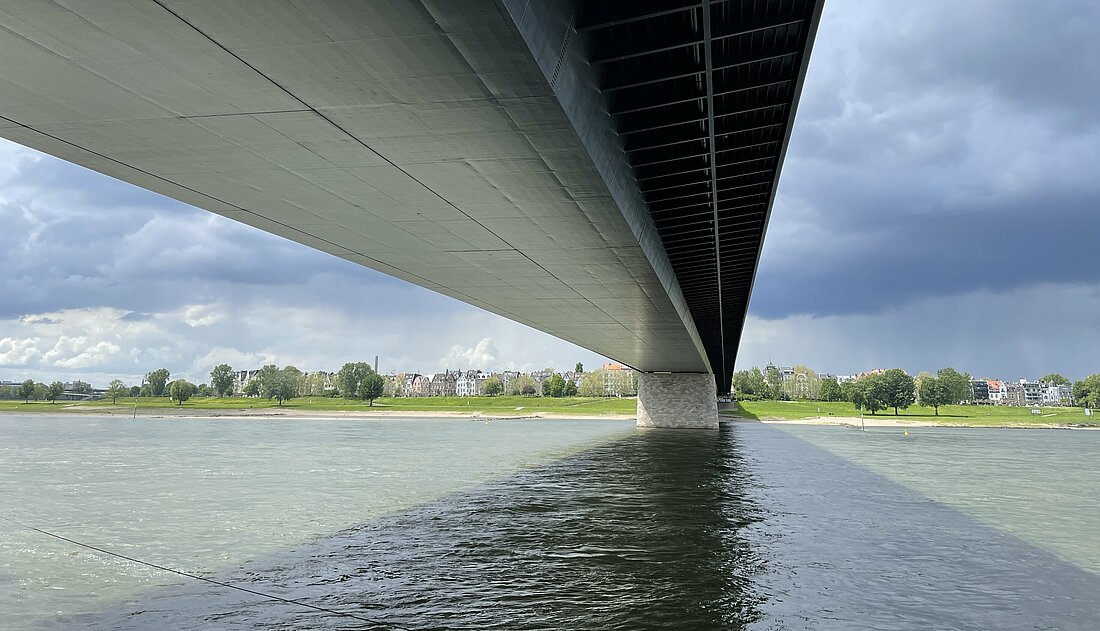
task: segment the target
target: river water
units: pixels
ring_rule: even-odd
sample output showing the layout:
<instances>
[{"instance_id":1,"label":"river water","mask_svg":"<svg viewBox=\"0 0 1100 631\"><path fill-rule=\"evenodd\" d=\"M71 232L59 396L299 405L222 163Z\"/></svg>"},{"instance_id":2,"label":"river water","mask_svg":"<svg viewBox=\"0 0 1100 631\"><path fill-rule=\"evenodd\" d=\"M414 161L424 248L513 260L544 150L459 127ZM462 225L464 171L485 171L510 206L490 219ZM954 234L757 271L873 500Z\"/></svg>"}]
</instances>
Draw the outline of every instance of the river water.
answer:
<instances>
[{"instance_id":1,"label":"river water","mask_svg":"<svg viewBox=\"0 0 1100 631\"><path fill-rule=\"evenodd\" d=\"M579 421L115 419L90 417L0 416L0 514L91 545L246 588L355 615L347 618L220 587L112 557L0 521L0 629L95 629L1089 629L1100 629L1100 432L1047 430L877 429L861 432L835 427L726 424L720 432L636 430L629 421Z\"/></svg>"}]
</instances>

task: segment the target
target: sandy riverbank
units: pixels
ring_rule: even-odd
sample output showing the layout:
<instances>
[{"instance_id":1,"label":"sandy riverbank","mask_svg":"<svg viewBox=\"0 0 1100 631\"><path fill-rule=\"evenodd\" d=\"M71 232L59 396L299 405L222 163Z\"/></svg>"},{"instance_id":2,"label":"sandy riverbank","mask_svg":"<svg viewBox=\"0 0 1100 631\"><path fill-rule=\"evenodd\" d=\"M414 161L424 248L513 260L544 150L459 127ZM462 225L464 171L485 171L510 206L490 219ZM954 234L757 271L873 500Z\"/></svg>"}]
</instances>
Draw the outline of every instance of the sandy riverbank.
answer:
<instances>
[{"instance_id":1,"label":"sandy riverbank","mask_svg":"<svg viewBox=\"0 0 1100 631\"><path fill-rule=\"evenodd\" d=\"M1023 423L972 424L952 422L939 422L932 420L906 420L885 416L849 417L832 416L797 419L786 419L774 417L751 419L729 415L723 418L744 422L757 422L780 425L811 425L840 426L856 428L862 427L894 427L898 428L923 427L972 428L1047 429L1084 429L1095 430L1100 428L1050 423Z\"/></svg>"},{"instance_id":2,"label":"sandy riverbank","mask_svg":"<svg viewBox=\"0 0 1100 631\"><path fill-rule=\"evenodd\" d=\"M372 419L386 418L419 419L509 420L532 419L555 420L571 419L578 420L633 420L635 415L617 414L585 415L554 412L527 412L520 410L513 413L487 413L475 411L419 411L386 409L350 410L303 410L274 407L226 409L165 408L138 408L136 416L143 418L210 418L247 420L260 418L307 419L351 419L355 418ZM127 406L96 406L70 405L54 410L37 410L30 412L15 410L0 410L0 415L43 414L134 417L134 408Z\"/></svg>"}]
</instances>

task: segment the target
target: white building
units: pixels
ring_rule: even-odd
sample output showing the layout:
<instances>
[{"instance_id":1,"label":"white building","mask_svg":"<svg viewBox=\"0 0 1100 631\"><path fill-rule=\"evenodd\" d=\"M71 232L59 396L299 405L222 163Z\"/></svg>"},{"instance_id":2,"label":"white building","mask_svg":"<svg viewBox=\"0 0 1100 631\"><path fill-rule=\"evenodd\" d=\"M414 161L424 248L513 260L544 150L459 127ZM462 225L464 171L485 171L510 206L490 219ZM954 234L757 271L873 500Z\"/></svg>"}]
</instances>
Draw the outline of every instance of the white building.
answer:
<instances>
[{"instance_id":1,"label":"white building","mask_svg":"<svg viewBox=\"0 0 1100 631\"><path fill-rule=\"evenodd\" d=\"M258 368L253 370L243 370L235 372L234 381L233 392L238 395L242 394L246 386L259 375L260 371Z\"/></svg>"},{"instance_id":2,"label":"white building","mask_svg":"<svg viewBox=\"0 0 1100 631\"><path fill-rule=\"evenodd\" d=\"M471 370L460 373L456 380L455 389L455 394L460 397L479 396L481 393L480 384L483 380L480 371Z\"/></svg>"},{"instance_id":3,"label":"white building","mask_svg":"<svg viewBox=\"0 0 1100 631\"><path fill-rule=\"evenodd\" d=\"M1054 406L1072 405L1073 402L1072 389L1069 385L1058 385L1051 383L1044 383L1041 392L1041 400L1043 405Z\"/></svg>"},{"instance_id":4,"label":"white building","mask_svg":"<svg viewBox=\"0 0 1100 631\"><path fill-rule=\"evenodd\" d=\"M989 400L992 404L1001 405L1006 404L1007 400L1007 386L1002 380L987 380L989 396Z\"/></svg>"}]
</instances>

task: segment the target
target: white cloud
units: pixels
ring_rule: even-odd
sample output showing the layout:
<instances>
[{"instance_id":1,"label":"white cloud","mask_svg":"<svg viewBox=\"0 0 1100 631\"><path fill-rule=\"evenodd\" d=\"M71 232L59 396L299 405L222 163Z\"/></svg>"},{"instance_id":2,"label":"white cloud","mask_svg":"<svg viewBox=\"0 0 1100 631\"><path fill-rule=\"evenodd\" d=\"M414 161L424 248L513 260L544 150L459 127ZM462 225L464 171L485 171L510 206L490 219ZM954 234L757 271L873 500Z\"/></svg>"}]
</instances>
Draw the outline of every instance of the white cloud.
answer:
<instances>
[{"instance_id":1,"label":"white cloud","mask_svg":"<svg viewBox=\"0 0 1100 631\"><path fill-rule=\"evenodd\" d=\"M472 369L496 365L498 361L499 352L494 345L491 338L482 338L474 347L464 347L460 345L453 345L447 355L439 360L438 365L444 369L456 368L463 369Z\"/></svg>"},{"instance_id":2,"label":"white cloud","mask_svg":"<svg viewBox=\"0 0 1100 631\"><path fill-rule=\"evenodd\" d=\"M36 337L25 339L18 339L6 337L0 340L0 366L21 366L32 365L42 356L37 346L40 339Z\"/></svg>"},{"instance_id":3,"label":"white cloud","mask_svg":"<svg viewBox=\"0 0 1100 631\"><path fill-rule=\"evenodd\" d=\"M217 310L216 305L206 304L201 305L188 305L182 311L181 319L190 326L195 327L211 326L223 320L225 316Z\"/></svg>"},{"instance_id":4,"label":"white cloud","mask_svg":"<svg viewBox=\"0 0 1100 631\"><path fill-rule=\"evenodd\" d=\"M78 354L64 359L57 360L53 363L60 368L79 369L101 366L120 353L121 349L117 344L102 340L84 347Z\"/></svg>"},{"instance_id":5,"label":"white cloud","mask_svg":"<svg viewBox=\"0 0 1100 631\"><path fill-rule=\"evenodd\" d=\"M226 362L237 369L257 368L265 364L294 365L306 371L338 369L344 362L379 359L381 371L433 372L442 368L464 368L532 370L549 365L571 367L577 360L593 366L603 361L600 356L521 325L470 307L456 305L449 310L431 309L348 309L338 304L300 304L300 296L291 291L280 303L273 298L238 297L162 313L142 314L107 308L68 309L1 320L0 364L5 367L2 379L66 380L79 377L101 386L116 377L135 384L145 372L165 366L173 375L204 383L214 365ZM410 300L397 290L391 298L399 303ZM408 288L404 291L428 294L426 290ZM453 302L436 296L433 300Z\"/></svg>"}]
</instances>

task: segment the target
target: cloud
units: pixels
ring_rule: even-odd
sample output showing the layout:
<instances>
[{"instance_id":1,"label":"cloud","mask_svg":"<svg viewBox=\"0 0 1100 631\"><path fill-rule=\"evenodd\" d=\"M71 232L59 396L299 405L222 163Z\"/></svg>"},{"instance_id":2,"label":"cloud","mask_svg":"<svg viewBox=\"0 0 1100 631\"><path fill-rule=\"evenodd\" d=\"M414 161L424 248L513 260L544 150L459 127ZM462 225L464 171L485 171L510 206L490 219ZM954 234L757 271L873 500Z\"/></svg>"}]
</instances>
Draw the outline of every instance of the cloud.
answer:
<instances>
[{"instance_id":1,"label":"cloud","mask_svg":"<svg viewBox=\"0 0 1100 631\"><path fill-rule=\"evenodd\" d=\"M1078 80L1100 72L1100 53L1081 32L1100 26L1100 10L1095 2L929 2L913 3L829 2L824 14L768 234L751 308L759 318L884 312L897 305L939 295L962 295L979 290L1006 291L1047 283L1088 283L1100 279L1100 251L1094 246L1100 218L1095 209L1100 201L1100 84Z\"/></svg>"},{"instance_id":2,"label":"cloud","mask_svg":"<svg viewBox=\"0 0 1100 631\"><path fill-rule=\"evenodd\" d=\"M498 363L499 352L495 347L490 337L482 338L474 347L464 347L460 345L453 345L447 355L439 360L439 366L444 369L456 368L463 369L475 369L485 366L494 365Z\"/></svg>"},{"instance_id":3,"label":"cloud","mask_svg":"<svg viewBox=\"0 0 1100 631\"><path fill-rule=\"evenodd\" d=\"M775 320L749 316L738 359L738 369L764 365L769 361L780 364L804 363L819 371L845 375L877 367L902 367L913 374L950 365L978 376L1014 379L1021 377L1035 378L1058 371L1075 380L1099 371L1096 330L1100 330L1100 283L1092 284L1043 284L1001 292L982 290L955 296L930 297L895 306L879 314L846 314L817 317L797 314Z\"/></svg>"},{"instance_id":4,"label":"cloud","mask_svg":"<svg viewBox=\"0 0 1100 631\"><path fill-rule=\"evenodd\" d=\"M58 324L62 322L57 319L44 316L39 316L27 315L20 318L21 321L28 324Z\"/></svg>"},{"instance_id":5,"label":"cloud","mask_svg":"<svg viewBox=\"0 0 1100 631\"><path fill-rule=\"evenodd\" d=\"M192 327L198 327L211 326L225 319L225 315L217 309L216 305L206 304L202 305L189 305L183 308L181 315L181 319L187 324Z\"/></svg>"},{"instance_id":6,"label":"cloud","mask_svg":"<svg viewBox=\"0 0 1100 631\"><path fill-rule=\"evenodd\" d=\"M305 371L336 370L347 361L369 361L379 355L381 371L435 372L443 369L530 370L552 365L571 366L578 360L594 366L602 360L598 355L472 307L455 312L423 309L400 312L348 309L319 302L300 302L299 297L291 293L281 300L247 294L135 318L132 312L106 307L69 309L0 321L0 364L4 379L34 378L47 381L79 377L101 385L117 377L134 384L148 371L165 366L174 377L184 377L199 383L207 381L212 367L225 362L237 369L257 368L265 364L294 365ZM390 292L392 301L414 304L405 294L427 292L417 287Z\"/></svg>"},{"instance_id":7,"label":"cloud","mask_svg":"<svg viewBox=\"0 0 1100 631\"><path fill-rule=\"evenodd\" d=\"M46 354L46 359L58 367L72 369L79 369L99 366L120 353L121 349L118 345L104 340L93 342L83 337L72 340L63 337L54 348ZM66 350L70 354L66 356L61 356ZM59 352L60 347L66 349Z\"/></svg>"},{"instance_id":8,"label":"cloud","mask_svg":"<svg viewBox=\"0 0 1100 631\"><path fill-rule=\"evenodd\" d=\"M0 290L6 299L0 303L0 318L70 308L112 306L144 314L171 310L233 292L268 293L279 287L302 285L366 285L395 288L400 282L351 263L205 211L201 211L76 166L0 140L0 224L6 227L0 234Z\"/></svg>"},{"instance_id":9,"label":"cloud","mask_svg":"<svg viewBox=\"0 0 1100 631\"><path fill-rule=\"evenodd\" d=\"M5 338L0 339L0 366L20 366L33 365L42 356L36 345L41 341L37 337L22 339Z\"/></svg>"}]
</instances>

